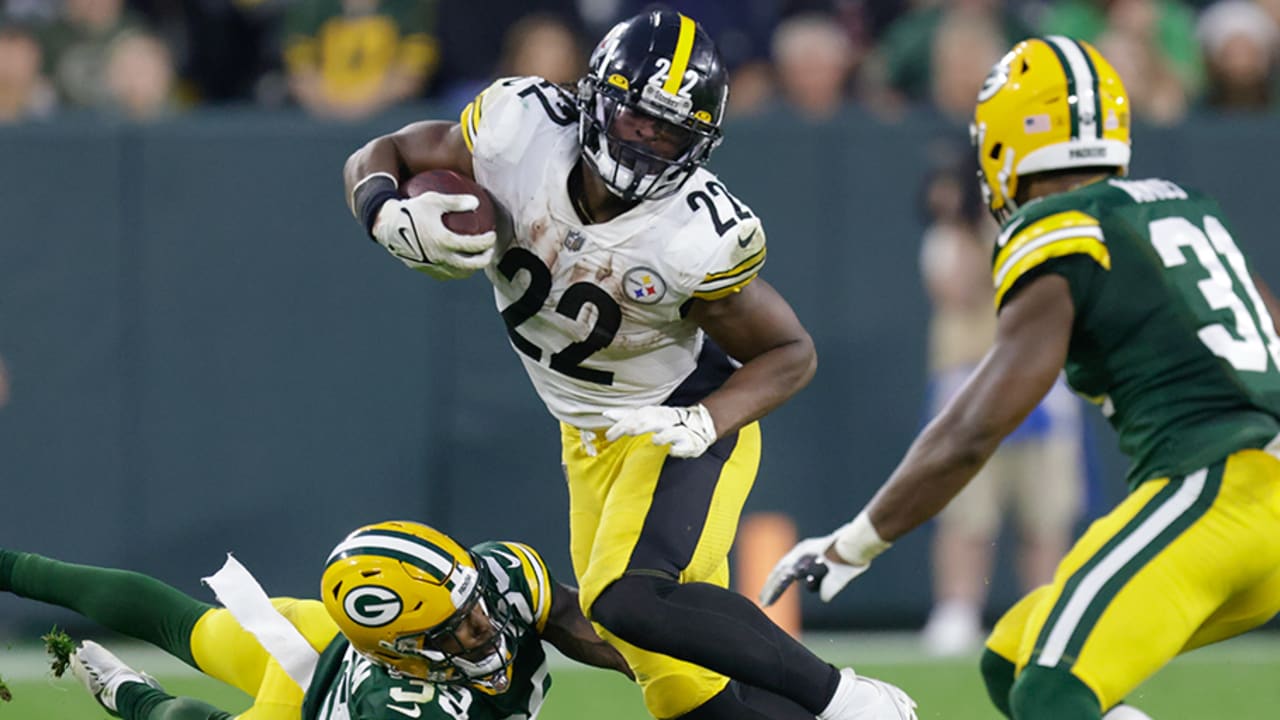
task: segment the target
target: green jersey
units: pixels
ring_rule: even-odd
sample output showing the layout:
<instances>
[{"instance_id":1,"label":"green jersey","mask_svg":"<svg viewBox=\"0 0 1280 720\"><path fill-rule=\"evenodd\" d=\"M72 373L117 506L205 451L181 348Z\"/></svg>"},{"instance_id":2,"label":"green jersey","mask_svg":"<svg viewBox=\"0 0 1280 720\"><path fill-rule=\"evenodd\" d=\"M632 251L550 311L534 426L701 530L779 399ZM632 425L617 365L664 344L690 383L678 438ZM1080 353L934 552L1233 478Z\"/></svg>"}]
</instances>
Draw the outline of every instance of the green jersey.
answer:
<instances>
[{"instance_id":1,"label":"green jersey","mask_svg":"<svg viewBox=\"0 0 1280 720\"><path fill-rule=\"evenodd\" d=\"M535 717L551 684L540 636L550 611L553 583L542 560L532 548L517 542L487 542L471 548L496 580L498 591L509 604L514 618L506 640L514 650L514 665L509 690L496 696L465 685L434 685L426 681L394 676L355 651L339 633L322 654L305 697L301 720L397 720L402 717L414 720L525 720Z\"/></svg>"},{"instance_id":2,"label":"green jersey","mask_svg":"<svg viewBox=\"0 0 1280 720\"><path fill-rule=\"evenodd\" d=\"M1065 370L1072 388L1097 403L1119 435L1120 448L1133 462L1128 478L1131 487L1151 478L1183 475L1220 460L1238 449L1263 447L1280 433L1280 338L1216 201L1166 180L1111 180L1029 202L1011 217L1002 230L994 250L993 269L997 309L1012 300L1021 286L1043 273L1055 273L1067 279L1076 310Z\"/></svg>"}]
</instances>

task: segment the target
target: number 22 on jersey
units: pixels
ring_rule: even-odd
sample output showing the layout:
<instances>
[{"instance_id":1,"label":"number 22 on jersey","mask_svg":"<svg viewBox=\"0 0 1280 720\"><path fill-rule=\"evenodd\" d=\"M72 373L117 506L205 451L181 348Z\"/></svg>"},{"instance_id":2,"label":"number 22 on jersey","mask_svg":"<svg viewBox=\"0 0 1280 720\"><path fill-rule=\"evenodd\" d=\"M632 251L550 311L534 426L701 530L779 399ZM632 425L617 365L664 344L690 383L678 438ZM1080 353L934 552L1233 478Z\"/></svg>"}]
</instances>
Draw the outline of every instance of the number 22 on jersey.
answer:
<instances>
[{"instance_id":1,"label":"number 22 on jersey","mask_svg":"<svg viewBox=\"0 0 1280 720\"><path fill-rule=\"evenodd\" d=\"M1280 370L1280 341L1272 319L1253 281L1243 257L1230 234L1217 218L1205 215L1202 229L1186 218L1177 216L1155 220L1148 225L1151 242L1166 268L1181 267L1193 259L1209 276L1198 281L1196 287L1215 315L1228 310L1232 319L1229 323L1215 322L1204 325L1198 331L1199 337L1208 349L1231 364L1237 371L1266 372L1270 366ZM1249 305L1241 298L1238 288L1243 289Z\"/></svg>"}]
</instances>

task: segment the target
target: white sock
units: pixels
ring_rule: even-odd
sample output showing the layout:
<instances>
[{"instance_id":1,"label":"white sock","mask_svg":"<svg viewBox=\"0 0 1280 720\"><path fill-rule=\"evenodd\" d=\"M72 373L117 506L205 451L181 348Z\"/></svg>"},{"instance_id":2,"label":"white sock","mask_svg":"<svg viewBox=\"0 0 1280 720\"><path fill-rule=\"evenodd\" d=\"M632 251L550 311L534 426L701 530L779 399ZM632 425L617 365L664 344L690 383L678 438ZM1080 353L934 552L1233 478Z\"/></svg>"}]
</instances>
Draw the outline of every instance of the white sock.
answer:
<instances>
[{"instance_id":1,"label":"white sock","mask_svg":"<svg viewBox=\"0 0 1280 720\"><path fill-rule=\"evenodd\" d=\"M1138 709L1128 705L1121 704L1114 707L1103 716L1103 720L1153 720L1150 716Z\"/></svg>"},{"instance_id":2,"label":"white sock","mask_svg":"<svg viewBox=\"0 0 1280 720\"><path fill-rule=\"evenodd\" d=\"M831 700L818 716L818 720L837 720L848 712L853 699L857 676L853 668L842 668L840 672L840 680L836 690Z\"/></svg>"}]
</instances>

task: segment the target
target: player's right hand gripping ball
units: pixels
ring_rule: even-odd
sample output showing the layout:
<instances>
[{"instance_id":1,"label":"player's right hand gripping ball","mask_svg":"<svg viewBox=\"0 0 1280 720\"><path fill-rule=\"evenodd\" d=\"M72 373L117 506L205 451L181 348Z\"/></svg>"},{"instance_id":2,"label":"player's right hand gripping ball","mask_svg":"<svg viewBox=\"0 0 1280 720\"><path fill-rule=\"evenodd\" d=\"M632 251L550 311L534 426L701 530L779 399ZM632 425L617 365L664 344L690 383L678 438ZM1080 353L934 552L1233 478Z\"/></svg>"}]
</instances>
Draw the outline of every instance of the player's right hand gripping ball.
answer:
<instances>
[{"instance_id":1,"label":"player's right hand gripping ball","mask_svg":"<svg viewBox=\"0 0 1280 720\"><path fill-rule=\"evenodd\" d=\"M461 278L487 266L492 259L496 238L496 207L488 192L472 180L455 172L438 170L417 174L402 186L407 198L388 200L380 210L372 231L376 240L408 265L441 278Z\"/></svg>"}]
</instances>

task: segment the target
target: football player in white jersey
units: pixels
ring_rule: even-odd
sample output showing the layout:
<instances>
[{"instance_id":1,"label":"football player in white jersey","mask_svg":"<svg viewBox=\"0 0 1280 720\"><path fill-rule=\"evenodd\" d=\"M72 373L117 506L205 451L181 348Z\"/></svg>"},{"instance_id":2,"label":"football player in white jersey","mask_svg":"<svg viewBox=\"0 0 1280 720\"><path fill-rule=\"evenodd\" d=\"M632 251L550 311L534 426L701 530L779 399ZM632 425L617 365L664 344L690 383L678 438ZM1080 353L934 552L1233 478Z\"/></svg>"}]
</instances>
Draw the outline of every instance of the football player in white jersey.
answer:
<instances>
[{"instance_id":1,"label":"football player in white jersey","mask_svg":"<svg viewBox=\"0 0 1280 720\"><path fill-rule=\"evenodd\" d=\"M562 457L569 477L571 553L584 611L627 659L642 686L647 709L657 718L910 718L913 704L898 688L831 667L768 620L753 603L729 591L727 555L760 459L759 419L806 385L817 366L813 343L784 298L757 276L765 258L765 233L758 218L703 166L720 138L728 81L715 46L693 20L674 11L652 11L621 22L594 48L587 76L571 91L536 77L501 78L466 107L459 122L423 121L371 141L349 158L343 172L353 212L376 241L411 267L438 278L459 278L483 269L512 342L540 396L562 428ZM443 213L477 208L475 196L431 193L401 199L397 184L422 171L452 170L477 180L510 216L497 232L459 236L443 227Z\"/></svg>"}]
</instances>

